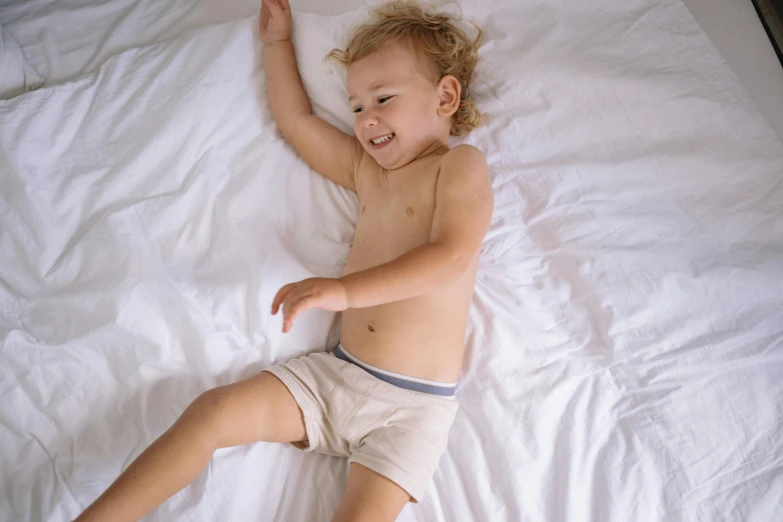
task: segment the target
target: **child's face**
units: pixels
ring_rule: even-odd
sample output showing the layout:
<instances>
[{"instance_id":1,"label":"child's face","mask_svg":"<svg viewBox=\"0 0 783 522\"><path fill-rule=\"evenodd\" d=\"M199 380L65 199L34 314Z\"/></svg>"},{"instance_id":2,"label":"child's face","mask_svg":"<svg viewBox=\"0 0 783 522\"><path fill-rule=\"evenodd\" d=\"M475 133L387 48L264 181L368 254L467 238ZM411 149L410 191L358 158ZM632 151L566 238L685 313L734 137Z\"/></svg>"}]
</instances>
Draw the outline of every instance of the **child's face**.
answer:
<instances>
[{"instance_id":1,"label":"child's face","mask_svg":"<svg viewBox=\"0 0 783 522\"><path fill-rule=\"evenodd\" d=\"M350 96L349 100L355 113L354 131L363 146L382 167L389 169L399 168L410 162L439 139L448 138L451 120L438 115L438 82L425 74L413 53L405 45L393 44L384 47L350 65L347 72L347 85Z\"/></svg>"}]
</instances>

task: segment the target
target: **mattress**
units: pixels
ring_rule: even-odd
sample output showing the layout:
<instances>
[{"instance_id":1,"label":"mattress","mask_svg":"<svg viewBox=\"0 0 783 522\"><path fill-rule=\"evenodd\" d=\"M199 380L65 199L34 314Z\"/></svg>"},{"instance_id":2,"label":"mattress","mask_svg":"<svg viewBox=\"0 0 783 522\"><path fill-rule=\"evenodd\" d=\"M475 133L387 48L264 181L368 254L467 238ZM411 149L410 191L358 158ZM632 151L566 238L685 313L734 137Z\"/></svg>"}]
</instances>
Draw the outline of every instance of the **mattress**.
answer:
<instances>
[{"instance_id":1,"label":"mattress","mask_svg":"<svg viewBox=\"0 0 783 522\"><path fill-rule=\"evenodd\" d=\"M487 32L472 92L492 123L453 143L472 143L486 152L495 194L495 212L484 244L466 338L466 358L457 394L460 407L445 455L421 504L405 506L399 521L766 521L783 519L783 247L783 147L720 56L679 0L461 1L463 11ZM267 309L280 285L314 275L339 276L350 248L357 211L356 195L314 174L281 138L266 103L256 3L67 0L3 6L0 23L14 53L0 106L0 456L0 521L69 521L97 497L142 450L169 427L192 399L210 387L236 381L278 361L334 346L340 317L320 310L304 313L288 335ZM303 453L288 445L258 444L218 451L200 477L144 520L329 521L344 491L347 463L336 457ZM317 114L348 131L352 125L342 70L321 60L365 16L362 9L335 16L296 12L294 34L301 74Z\"/></svg>"}]
</instances>

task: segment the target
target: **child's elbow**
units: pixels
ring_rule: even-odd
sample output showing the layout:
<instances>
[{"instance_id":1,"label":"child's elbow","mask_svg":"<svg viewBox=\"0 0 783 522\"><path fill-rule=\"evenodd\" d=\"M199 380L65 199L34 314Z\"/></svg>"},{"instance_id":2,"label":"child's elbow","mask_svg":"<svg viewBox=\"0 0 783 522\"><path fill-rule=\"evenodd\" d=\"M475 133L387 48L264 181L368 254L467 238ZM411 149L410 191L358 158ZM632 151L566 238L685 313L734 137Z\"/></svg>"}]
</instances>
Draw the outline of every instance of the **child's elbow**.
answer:
<instances>
[{"instance_id":1,"label":"child's elbow","mask_svg":"<svg viewBox=\"0 0 783 522\"><path fill-rule=\"evenodd\" d=\"M458 249L452 249L449 253L449 259L446 268L444 272L448 274L448 283L451 284L461 279L471 266L475 256L475 252L469 252Z\"/></svg>"}]
</instances>

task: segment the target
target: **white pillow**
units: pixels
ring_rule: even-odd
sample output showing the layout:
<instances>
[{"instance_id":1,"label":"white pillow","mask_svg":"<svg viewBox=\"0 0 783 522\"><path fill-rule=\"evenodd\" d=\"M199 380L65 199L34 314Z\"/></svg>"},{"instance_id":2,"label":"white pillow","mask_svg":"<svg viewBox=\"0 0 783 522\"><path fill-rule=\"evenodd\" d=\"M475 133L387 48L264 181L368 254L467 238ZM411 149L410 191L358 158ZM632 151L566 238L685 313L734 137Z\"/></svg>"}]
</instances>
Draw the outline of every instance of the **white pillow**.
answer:
<instances>
[{"instance_id":1,"label":"white pillow","mask_svg":"<svg viewBox=\"0 0 783 522\"><path fill-rule=\"evenodd\" d=\"M301 79L316 114L345 132L352 133L353 118L345 82L346 74L345 67L333 60L326 60L326 55L336 46L346 46L352 28L369 17L367 10L362 8L336 16L324 16L312 13L294 12L292 37Z\"/></svg>"},{"instance_id":2,"label":"white pillow","mask_svg":"<svg viewBox=\"0 0 783 522\"><path fill-rule=\"evenodd\" d=\"M326 55L335 47L344 48L356 26L369 20L371 16L368 5L333 16L293 11L293 40L299 73L315 114L352 136L354 117L348 99L346 84L346 71L343 65L334 60L325 60ZM489 66L484 50L491 47L491 42L497 37L485 26L484 45L482 49L482 59L471 84L471 91L481 110L491 117L507 113L507 108L496 102L491 92L491 83L497 81L492 73L488 74L493 68L501 70L506 57L500 56L495 65ZM480 146L486 153L497 148L493 142L480 143L481 139L488 131L488 127L480 127L466 136L451 139L451 144L470 143ZM472 4L464 2L459 6L465 21L463 25L472 36L475 32L467 21L477 16L479 9L471 9Z\"/></svg>"}]
</instances>

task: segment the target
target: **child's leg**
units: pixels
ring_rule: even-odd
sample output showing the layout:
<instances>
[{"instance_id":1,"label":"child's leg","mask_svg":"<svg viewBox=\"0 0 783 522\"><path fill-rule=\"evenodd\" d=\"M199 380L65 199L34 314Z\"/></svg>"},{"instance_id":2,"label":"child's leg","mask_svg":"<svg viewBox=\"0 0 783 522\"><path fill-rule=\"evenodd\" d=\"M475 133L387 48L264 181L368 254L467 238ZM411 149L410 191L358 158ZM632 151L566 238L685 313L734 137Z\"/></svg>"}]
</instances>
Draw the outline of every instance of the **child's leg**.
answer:
<instances>
[{"instance_id":1,"label":"child's leg","mask_svg":"<svg viewBox=\"0 0 783 522\"><path fill-rule=\"evenodd\" d=\"M389 479L357 463L351 463L347 483L346 492L340 504L332 522L393 522L410 499L409 494L398 485Z\"/></svg>"},{"instance_id":2,"label":"child's leg","mask_svg":"<svg viewBox=\"0 0 783 522\"><path fill-rule=\"evenodd\" d=\"M301 410L285 385L270 373L262 372L257 375L240 382L207 391L191 403L174 425L139 456L120 476L76 521L136 521L188 484L202 471L216 449L247 444L257 441L284 442L300 441L306 438L305 427Z\"/></svg>"}]
</instances>

